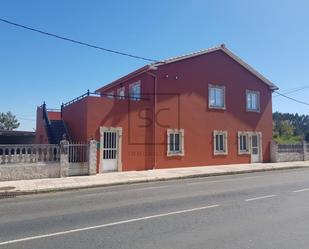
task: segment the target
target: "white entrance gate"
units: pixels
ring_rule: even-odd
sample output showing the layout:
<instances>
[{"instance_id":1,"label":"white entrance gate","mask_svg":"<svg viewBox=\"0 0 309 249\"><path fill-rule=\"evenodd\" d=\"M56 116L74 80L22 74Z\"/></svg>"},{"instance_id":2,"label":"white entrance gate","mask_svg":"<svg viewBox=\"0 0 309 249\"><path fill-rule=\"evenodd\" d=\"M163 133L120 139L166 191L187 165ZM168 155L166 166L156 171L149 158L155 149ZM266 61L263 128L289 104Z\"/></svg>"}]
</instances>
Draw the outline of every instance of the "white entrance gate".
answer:
<instances>
[{"instance_id":1,"label":"white entrance gate","mask_svg":"<svg viewBox=\"0 0 309 249\"><path fill-rule=\"evenodd\" d=\"M120 171L121 169L121 152L120 148L121 140L120 138L121 134L121 128L113 128L101 127L100 134L101 132L101 137L100 141L101 145L100 156L100 162L101 167L100 171L102 172L111 171Z\"/></svg>"},{"instance_id":2,"label":"white entrance gate","mask_svg":"<svg viewBox=\"0 0 309 249\"><path fill-rule=\"evenodd\" d=\"M255 133L251 135L251 162L254 163L261 162L261 136L257 133Z\"/></svg>"}]
</instances>

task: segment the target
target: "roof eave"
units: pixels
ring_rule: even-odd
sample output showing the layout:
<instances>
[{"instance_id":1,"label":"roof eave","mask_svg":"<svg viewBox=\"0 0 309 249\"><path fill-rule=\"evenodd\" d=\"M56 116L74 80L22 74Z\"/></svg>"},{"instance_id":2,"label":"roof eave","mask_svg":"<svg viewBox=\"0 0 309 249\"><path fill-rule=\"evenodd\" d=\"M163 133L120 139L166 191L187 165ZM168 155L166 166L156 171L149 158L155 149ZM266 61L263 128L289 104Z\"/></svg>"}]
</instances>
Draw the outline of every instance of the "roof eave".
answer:
<instances>
[{"instance_id":1,"label":"roof eave","mask_svg":"<svg viewBox=\"0 0 309 249\"><path fill-rule=\"evenodd\" d=\"M247 63L239 57L224 46L221 46L221 50L223 51L233 59L236 61L250 72L262 81L267 85L269 86L269 89L274 90L278 90L279 88L273 83L265 77L260 73L257 71Z\"/></svg>"},{"instance_id":2,"label":"roof eave","mask_svg":"<svg viewBox=\"0 0 309 249\"><path fill-rule=\"evenodd\" d=\"M150 67L150 65L146 65L142 67L120 78L100 88L96 90L95 89L95 93L99 93L110 88L122 83L127 80L132 79L130 78L135 77L147 71Z\"/></svg>"}]
</instances>

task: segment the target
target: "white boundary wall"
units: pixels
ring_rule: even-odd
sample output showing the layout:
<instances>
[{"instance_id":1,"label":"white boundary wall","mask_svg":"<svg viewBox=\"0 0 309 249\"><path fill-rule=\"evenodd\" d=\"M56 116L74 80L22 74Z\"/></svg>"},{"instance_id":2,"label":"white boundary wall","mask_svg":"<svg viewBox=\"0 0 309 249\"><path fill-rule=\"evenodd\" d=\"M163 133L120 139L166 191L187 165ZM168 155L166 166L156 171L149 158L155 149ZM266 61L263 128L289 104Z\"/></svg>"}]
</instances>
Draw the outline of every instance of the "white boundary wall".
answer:
<instances>
[{"instance_id":1,"label":"white boundary wall","mask_svg":"<svg viewBox=\"0 0 309 249\"><path fill-rule=\"evenodd\" d=\"M42 178L55 178L60 177L60 164L59 162L57 163L26 163L16 164L0 165L0 181L15 180L39 179Z\"/></svg>"},{"instance_id":2,"label":"white boundary wall","mask_svg":"<svg viewBox=\"0 0 309 249\"><path fill-rule=\"evenodd\" d=\"M44 160L37 156L36 150L26 155L19 153L21 155L16 155L16 153L11 153L6 150L4 145L0 146L5 150L2 150L2 160L0 164L0 181L18 180L22 180L46 178L54 178L81 175L92 175L96 174L97 150L97 142L94 140L90 140L87 160L80 162L69 162L68 149L69 144L68 141L61 141L59 151L60 156L53 159L46 160L46 154ZM35 145L37 150L40 147L39 145ZM9 145L9 149L13 148L13 145ZM47 145L42 145L45 149ZM33 148L33 146L29 145L29 147ZM25 151L28 152L27 147Z\"/></svg>"}]
</instances>

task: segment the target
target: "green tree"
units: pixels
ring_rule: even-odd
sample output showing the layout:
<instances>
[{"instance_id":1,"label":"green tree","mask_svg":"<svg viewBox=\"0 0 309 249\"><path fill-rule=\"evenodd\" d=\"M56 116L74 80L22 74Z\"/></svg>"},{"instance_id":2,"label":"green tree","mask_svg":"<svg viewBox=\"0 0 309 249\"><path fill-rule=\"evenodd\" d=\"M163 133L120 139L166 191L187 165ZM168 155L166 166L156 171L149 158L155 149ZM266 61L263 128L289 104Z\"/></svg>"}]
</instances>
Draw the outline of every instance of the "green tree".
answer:
<instances>
[{"instance_id":1,"label":"green tree","mask_svg":"<svg viewBox=\"0 0 309 249\"><path fill-rule=\"evenodd\" d=\"M19 127L20 124L15 116L9 111L10 112L4 113L0 113L0 130L13 130Z\"/></svg>"},{"instance_id":2,"label":"green tree","mask_svg":"<svg viewBox=\"0 0 309 249\"><path fill-rule=\"evenodd\" d=\"M284 120L280 122L280 131L279 131L282 136L286 136L288 137L293 135L294 131L295 128L293 126L290 121L286 120Z\"/></svg>"}]
</instances>

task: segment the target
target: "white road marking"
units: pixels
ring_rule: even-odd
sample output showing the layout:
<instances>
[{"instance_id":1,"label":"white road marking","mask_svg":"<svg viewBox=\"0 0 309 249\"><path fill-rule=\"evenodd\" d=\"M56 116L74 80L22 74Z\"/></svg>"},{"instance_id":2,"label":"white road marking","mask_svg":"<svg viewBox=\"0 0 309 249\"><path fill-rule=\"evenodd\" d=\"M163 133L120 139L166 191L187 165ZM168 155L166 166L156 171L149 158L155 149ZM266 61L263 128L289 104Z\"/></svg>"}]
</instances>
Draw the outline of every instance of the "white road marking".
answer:
<instances>
[{"instance_id":1,"label":"white road marking","mask_svg":"<svg viewBox=\"0 0 309 249\"><path fill-rule=\"evenodd\" d=\"M245 200L246 202L258 200L269 198L270 198L278 196L279 195L265 195L267 196L263 196L252 198L250 198Z\"/></svg>"},{"instance_id":2,"label":"white road marking","mask_svg":"<svg viewBox=\"0 0 309 249\"><path fill-rule=\"evenodd\" d=\"M92 230L96 229L109 227L124 224L147 220L173 215L186 213L193 212L213 208L221 206L217 204L213 204L215 205L204 206L195 208L176 211L165 213L158 214L144 217L137 218L126 220L115 222L104 224L93 226L86 227L75 229L58 232L28 237L12 240L0 242L0 245L5 245L17 243L27 241L40 239L45 238L58 236L68 234L75 233L83 231Z\"/></svg>"},{"instance_id":3,"label":"white road marking","mask_svg":"<svg viewBox=\"0 0 309 249\"><path fill-rule=\"evenodd\" d=\"M303 188L305 189L294 190L293 192L295 193L302 192L309 191L309 188Z\"/></svg>"}]
</instances>

